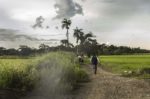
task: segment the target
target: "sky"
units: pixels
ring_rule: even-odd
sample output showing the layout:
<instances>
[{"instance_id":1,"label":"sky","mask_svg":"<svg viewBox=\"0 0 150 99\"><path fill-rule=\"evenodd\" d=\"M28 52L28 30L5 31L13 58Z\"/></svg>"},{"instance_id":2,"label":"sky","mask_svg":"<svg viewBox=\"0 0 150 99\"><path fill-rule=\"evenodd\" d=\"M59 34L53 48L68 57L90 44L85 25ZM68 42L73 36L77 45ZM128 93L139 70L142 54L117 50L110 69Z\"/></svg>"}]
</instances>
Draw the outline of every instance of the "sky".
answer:
<instances>
[{"instance_id":1,"label":"sky","mask_svg":"<svg viewBox=\"0 0 150 99\"><path fill-rule=\"evenodd\" d=\"M0 0L0 46L11 48L15 48L21 45L26 45L36 47L41 43L43 43L52 46L58 45L61 39L66 39L66 35L65 37L66 30L62 30L61 26L61 22L63 18L68 18L72 20L72 24L70 30L70 41L75 44L75 38L73 38L73 29L77 27L82 28L85 33L91 32L95 35L99 43L103 43L110 44L134 47L138 47L148 49L150 49L150 32L150 0Z\"/></svg>"}]
</instances>

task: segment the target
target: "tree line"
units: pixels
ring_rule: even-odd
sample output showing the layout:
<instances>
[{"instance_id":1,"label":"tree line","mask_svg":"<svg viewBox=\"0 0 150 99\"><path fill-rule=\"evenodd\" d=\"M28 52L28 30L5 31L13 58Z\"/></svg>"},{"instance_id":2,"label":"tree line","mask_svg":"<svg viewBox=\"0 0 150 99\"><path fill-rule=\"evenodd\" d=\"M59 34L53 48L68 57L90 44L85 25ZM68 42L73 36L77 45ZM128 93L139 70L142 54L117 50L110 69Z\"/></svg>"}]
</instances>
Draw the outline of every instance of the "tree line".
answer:
<instances>
[{"instance_id":1,"label":"tree line","mask_svg":"<svg viewBox=\"0 0 150 99\"><path fill-rule=\"evenodd\" d=\"M61 40L60 42L61 44L57 46L53 47L47 46L49 45L41 44L40 43L39 48L32 48L26 45L19 45L21 46L17 49L11 48L12 49L7 49L3 47L0 47L0 56L7 55L16 55L25 56L34 55L42 53L45 53L53 51L69 51L74 52L79 55L80 54L85 54L89 56L90 56L94 54L101 55L116 55L129 54L146 53L150 53L150 50L142 49L138 47L139 48L133 48L125 46L119 46L103 44L99 44L95 38L96 37L92 32L86 33L83 30L83 29L76 27L73 31L73 35L76 40L76 45L72 44L69 40L69 30L72 23L71 20L67 19L63 19L62 22L62 29L66 29L66 39Z\"/></svg>"},{"instance_id":2,"label":"tree line","mask_svg":"<svg viewBox=\"0 0 150 99\"><path fill-rule=\"evenodd\" d=\"M77 53L78 50L78 54L85 54L89 56L94 55L92 54L103 55L120 55L131 54L146 53L150 53L150 50L143 49L139 48L133 48L125 46L119 46L111 45L91 43L90 42L86 42L81 46L79 45L66 47L66 46L62 44L58 46L52 47L49 46L44 44L40 44L39 47L40 48L32 48L25 45L21 45L18 49L13 48L7 49L3 47L0 47L0 56L9 55L26 56L40 54L56 51L68 51L72 52Z\"/></svg>"}]
</instances>

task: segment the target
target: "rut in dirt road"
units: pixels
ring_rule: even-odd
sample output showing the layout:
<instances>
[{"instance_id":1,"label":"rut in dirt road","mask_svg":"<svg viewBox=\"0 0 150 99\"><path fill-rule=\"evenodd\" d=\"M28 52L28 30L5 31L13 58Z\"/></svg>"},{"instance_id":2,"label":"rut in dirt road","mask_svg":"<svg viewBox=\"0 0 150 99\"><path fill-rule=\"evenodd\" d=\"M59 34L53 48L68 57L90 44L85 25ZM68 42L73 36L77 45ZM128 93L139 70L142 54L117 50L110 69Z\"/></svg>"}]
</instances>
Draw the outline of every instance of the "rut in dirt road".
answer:
<instances>
[{"instance_id":1,"label":"rut in dirt road","mask_svg":"<svg viewBox=\"0 0 150 99\"><path fill-rule=\"evenodd\" d=\"M97 73L95 76L92 72L92 69L90 65L89 65L85 67L87 69L91 79L91 81L85 84L79 91L79 93L75 99L150 99L150 81L140 80L132 78L127 78L121 77L118 75L113 74L105 71L99 68Z\"/></svg>"}]
</instances>

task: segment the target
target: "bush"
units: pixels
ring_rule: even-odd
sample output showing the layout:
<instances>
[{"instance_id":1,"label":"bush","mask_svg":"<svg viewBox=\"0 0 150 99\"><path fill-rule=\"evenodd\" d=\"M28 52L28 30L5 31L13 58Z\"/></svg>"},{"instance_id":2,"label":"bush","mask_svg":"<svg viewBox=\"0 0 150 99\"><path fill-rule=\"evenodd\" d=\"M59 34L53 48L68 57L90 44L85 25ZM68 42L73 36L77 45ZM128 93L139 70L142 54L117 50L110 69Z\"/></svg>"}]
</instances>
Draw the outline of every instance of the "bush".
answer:
<instances>
[{"instance_id":1,"label":"bush","mask_svg":"<svg viewBox=\"0 0 150 99\"><path fill-rule=\"evenodd\" d=\"M84 70L80 68L76 67L75 70L77 78L77 82L85 82L89 81L89 77L85 70Z\"/></svg>"}]
</instances>

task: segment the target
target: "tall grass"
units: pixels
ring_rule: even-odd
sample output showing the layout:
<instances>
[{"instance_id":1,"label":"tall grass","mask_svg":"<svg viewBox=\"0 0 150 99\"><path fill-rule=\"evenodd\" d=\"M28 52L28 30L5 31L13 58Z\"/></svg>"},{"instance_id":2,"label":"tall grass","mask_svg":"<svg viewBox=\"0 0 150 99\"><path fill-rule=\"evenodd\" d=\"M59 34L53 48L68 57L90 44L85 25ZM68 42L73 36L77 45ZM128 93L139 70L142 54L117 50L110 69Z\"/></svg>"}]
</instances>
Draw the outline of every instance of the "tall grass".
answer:
<instances>
[{"instance_id":1,"label":"tall grass","mask_svg":"<svg viewBox=\"0 0 150 99\"><path fill-rule=\"evenodd\" d=\"M67 92L70 90L74 89L78 82L85 81L89 78L88 77L85 71L81 69L79 65L75 62L75 55L71 53L63 52L52 52L54 53L49 53L45 55L43 55L30 59L1 59L0 62L0 88L12 88L24 91L28 91L32 90L33 93L41 93L46 94L57 92Z\"/></svg>"}]
</instances>

